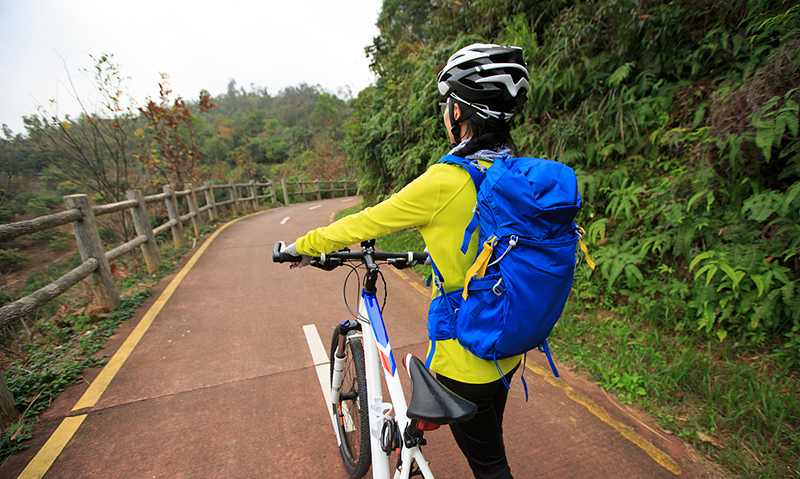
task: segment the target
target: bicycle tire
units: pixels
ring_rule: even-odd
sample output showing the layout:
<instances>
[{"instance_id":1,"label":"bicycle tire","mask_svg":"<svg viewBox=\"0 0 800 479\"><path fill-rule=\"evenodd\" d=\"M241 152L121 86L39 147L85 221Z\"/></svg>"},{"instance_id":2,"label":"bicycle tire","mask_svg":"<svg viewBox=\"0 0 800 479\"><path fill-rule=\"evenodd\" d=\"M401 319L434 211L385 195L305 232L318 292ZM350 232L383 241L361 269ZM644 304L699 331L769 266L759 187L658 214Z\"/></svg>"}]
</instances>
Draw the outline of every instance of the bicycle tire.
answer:
<instances>
[{"instance_id":1,"label":"bicycle tire","mask_svg":"<svg viewBox=\"0 0 800 479\"><path fill-rule=\"evenodd\" d=\"M345 342L346 359L344 365L340 399L337 405L339 416L336 432L340 440L340 452L345 468L350 476L354 478L363 477L367 472L371 464L371 452L370 448L368 404L363 345L361 339L350 334ZM338 344L338 332L335 328L330 351L330 370L332 379L336 349Z\"/></svg>"}]
</instances>

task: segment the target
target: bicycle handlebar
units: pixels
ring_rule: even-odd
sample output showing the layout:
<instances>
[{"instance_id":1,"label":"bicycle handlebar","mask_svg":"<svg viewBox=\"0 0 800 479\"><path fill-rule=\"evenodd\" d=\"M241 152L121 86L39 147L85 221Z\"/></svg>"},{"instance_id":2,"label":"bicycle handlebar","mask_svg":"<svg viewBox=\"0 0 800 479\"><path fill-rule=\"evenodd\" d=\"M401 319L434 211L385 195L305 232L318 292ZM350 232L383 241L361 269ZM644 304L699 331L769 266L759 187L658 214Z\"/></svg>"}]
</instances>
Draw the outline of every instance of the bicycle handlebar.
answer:
<instances>
[{"instance_id":1,"label":"bicycle handlebar","mask_svg":"<svg viewBox=\"0 0 800 479\"><path fill-rule=\"evenodd\" d=\"M273 257L273 262L279 263L290 262L301 262L302 258L298 256L291 255L281 251L285 247L285 243L283 241L279 241L274 244L272 259Z\"/></svg>"},{"instance_id":2,"label":"bicycle handlebar","mask_svg":"<svg viewBox=\"0 0 800 479\"><path fill-rule=\"evenodd\" d=\"M347 248L313 258L311 265L323 269L329 270L339 266L348 261L357 261L369 264L375 261L385 261L399 269L423 263L428 259L428 253L412 252L393 252L379 251L362 243L363 249L359 251L351 251ZM290 255L281 251L285 244L279 241L275 243L273 250L273 262L280 263L299 263L302 257Z\"/></svg>"}]
</instances>

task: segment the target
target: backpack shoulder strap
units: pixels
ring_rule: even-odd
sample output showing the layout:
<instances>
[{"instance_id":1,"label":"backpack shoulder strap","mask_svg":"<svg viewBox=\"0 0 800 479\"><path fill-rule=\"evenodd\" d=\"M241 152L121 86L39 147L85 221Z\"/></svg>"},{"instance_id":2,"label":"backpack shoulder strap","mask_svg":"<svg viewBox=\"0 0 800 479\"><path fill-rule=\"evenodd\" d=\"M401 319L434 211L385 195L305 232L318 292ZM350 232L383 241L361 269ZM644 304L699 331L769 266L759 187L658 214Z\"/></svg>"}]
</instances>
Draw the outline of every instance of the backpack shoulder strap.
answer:
<instances>
[{"instance_id":1,"label":"backpack shoulder strap","mask_svg":"<svg viewBox=\"0 0 800 479\"><path fill-rule=\"evenodd\" d=\"M475 187L477 193L485 177L485 167L475 160L470 160L453 155L445 155L436 163L450 164L460 166L469 173ZM473 234L477 229L479 225L479 218L477 204L473 211L473 216L465 231L464 238L462 242L461 250L463 254L467 253L469 246L470 240Z\"/></svg>"},{"instance_id":2,"label":"backpack shoulder strap","mask_svg":"<svg viewBox=\"0 0 800 479\"><path fill-rule=\"evenodd\" d=\"M450 164L463 167L470 175L477 191L479 188L485 176L485 168L475 160L470 160L453 155L445 155L436 163Z\"/></svg>"}]
</instances>

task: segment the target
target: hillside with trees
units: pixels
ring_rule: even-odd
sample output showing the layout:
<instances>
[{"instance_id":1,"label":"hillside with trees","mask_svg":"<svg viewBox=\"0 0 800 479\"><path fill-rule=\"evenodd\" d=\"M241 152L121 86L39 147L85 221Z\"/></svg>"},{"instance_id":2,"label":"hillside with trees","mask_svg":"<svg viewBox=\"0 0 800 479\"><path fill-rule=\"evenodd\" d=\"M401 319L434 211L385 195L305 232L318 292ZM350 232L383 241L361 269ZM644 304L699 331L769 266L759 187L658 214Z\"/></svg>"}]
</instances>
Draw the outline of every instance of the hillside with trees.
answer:
<instances>
[{"instance_id":1,"label":"hillside with trees","mask_svg":"<svg viewBox=\"0 0 800 479\"><path fill-rule=\"evenodd\" d=\"M124 93L126 82L112 54L95 57L94 82L102 97L98 106L83 105L82 112L75 117L60 115L57 103L35 115L23 118L27 134L11 132L5 125L0 143L0 220L4 223L40 216L64 207L61 196L86 192L98 204L124 200L126 189L135 188L154 193L163 185L172 184L181 188L187 183L242 181L286 178L291 180L338 179L354 175L347 166L341 144L351 111L349 90L333 94L320 87L304 84L286 88L273 95L253 85L247 91L230 80L227 92L213 97L204 89L194 101L185 99L171 92L168 75L163 75L157 98L148 98L142 107ZM0 273L6 273L25 266L24 243L0 243ZM110 240L124 236L129 228L123 216Z\"/></svg>"},{"instance_id":2,"label":"hillside with trees","mask_svg":"<svg viewBox=\"0 0 800 479\"><path fill-rule=\"evenodd\" d=\"M77 116L61 115L56 104L24 119L27 134L15 133L4 127L4 138L0 139L0 218L8 222L29 212L12 206L14 198L23 193L57 196L79 191L88 193L103 202L119 201L127 188L153 188L163 184L182 185L189 182L278 178L307 179L338 179L349 173L340 144L344 136L344 126L351 114L349 90L333 94L320 87L302 84L272 94L252 84L248 91L230 80L227 92L213 97L204 89L194 101L177 96L171 90L168 75L163 75L157 98L148 98L142 107L124 94L126 82L112 55L104 54L95 59L95 86L103 94L99 105L83 105L83 110Z\"/></svg>"},{"instance_id":3,"label":"hillside with trees","mask_svg":"<svg viewBox=\"0 0 800 479\"><path fill-rule=\"evenodd\" d=\"M576 221L589 231L585 239L598 270L579 269L570 309L554 333L560 348L558 356L582 367L604 387L651 411L663 425L744 477L798 477L800 460L800 136L797 129L800 98L800 7L794 1L720 0L656 2L644 0L565 1L385 1L378 23L382 33L368 49L378 82L360 93L345 145L350 161L359 168L362 193L376 201L396 191L448 152L448 142L437 106L436 74L455 50L477 41L522 46L531 76L531 90L522 114L515 116L513 134L525 155L558 160L576 169L584 206Z\"/></svg>"}]
</instances>

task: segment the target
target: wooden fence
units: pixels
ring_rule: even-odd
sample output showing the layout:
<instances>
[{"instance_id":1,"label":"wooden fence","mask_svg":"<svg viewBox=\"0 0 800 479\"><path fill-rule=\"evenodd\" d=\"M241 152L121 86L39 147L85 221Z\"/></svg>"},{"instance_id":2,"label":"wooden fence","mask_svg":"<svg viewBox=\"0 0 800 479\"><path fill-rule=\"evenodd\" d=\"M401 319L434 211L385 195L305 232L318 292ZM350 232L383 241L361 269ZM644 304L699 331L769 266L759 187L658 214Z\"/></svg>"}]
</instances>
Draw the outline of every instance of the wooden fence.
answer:
<instances>
[{"instance_id":1,"label":"wooden fence","mask_svg":"<svg viewBox=\"0 0 800 479\"><path fill-rule=\"evenodd\" d=\"M67 211L0 226L0 242L71 223L79 249L82 263L55 281L16 301L0 308L0 327L9 322L23 317L57 297L88 276L95 302L111 310L121 302L110 267L111 262L139 246L149 273L161 268L161 258L155 237L169 230L176 248L187 245L183 224L190 220L195 236L199 236L204 223L202 212L211 220L220 218L220 208L227 207L234 212L246 210L259 211L259 199L268 199L275 205L277 198L273 182L259 183L252 181L247 183L212 184L207 181L203 187L195 188L188 183L182 191L176 191L170 186L165 186L162 193L143 197L139 191L131 190L126 192L127 200L112 204L92 206L87 194L64 196ZM354 180L299 182L281 181L284 203L289 204L290 195L302 202L310 195L317 200L335 197L338 192L345 196L357 186ZM112 250L105 251L98 231L96 217L128 210L132 218L136 237ZM169 220L153 229L147 205L165 203ZM220 191L219 202L215 197L215 191ZM181 205L188 211L181 216ZM198 202L198 197L204 204L201 208ZM320 189L320 183L328 185Z\"/></svg>"},{"instance_id":2,"label":"wooden fence","mask_svg":"<svg viewBox=\"0 0 800 479\"><path fill-rule=\"evenodd\" d=\"M281 181L285 204L290 204L290 196L300 196L300 202L309 201L309 196L318 200L322 199L324 193L326 197L335 197L337 193L343 193L343 196L347 196L347 191L355 189L356 184L355 180L326 181L314 180L316 181L309 181L287 182L284 178ZM342 184L341 188L336 187L337 184Z\"/></svg>"}]
</instances>

